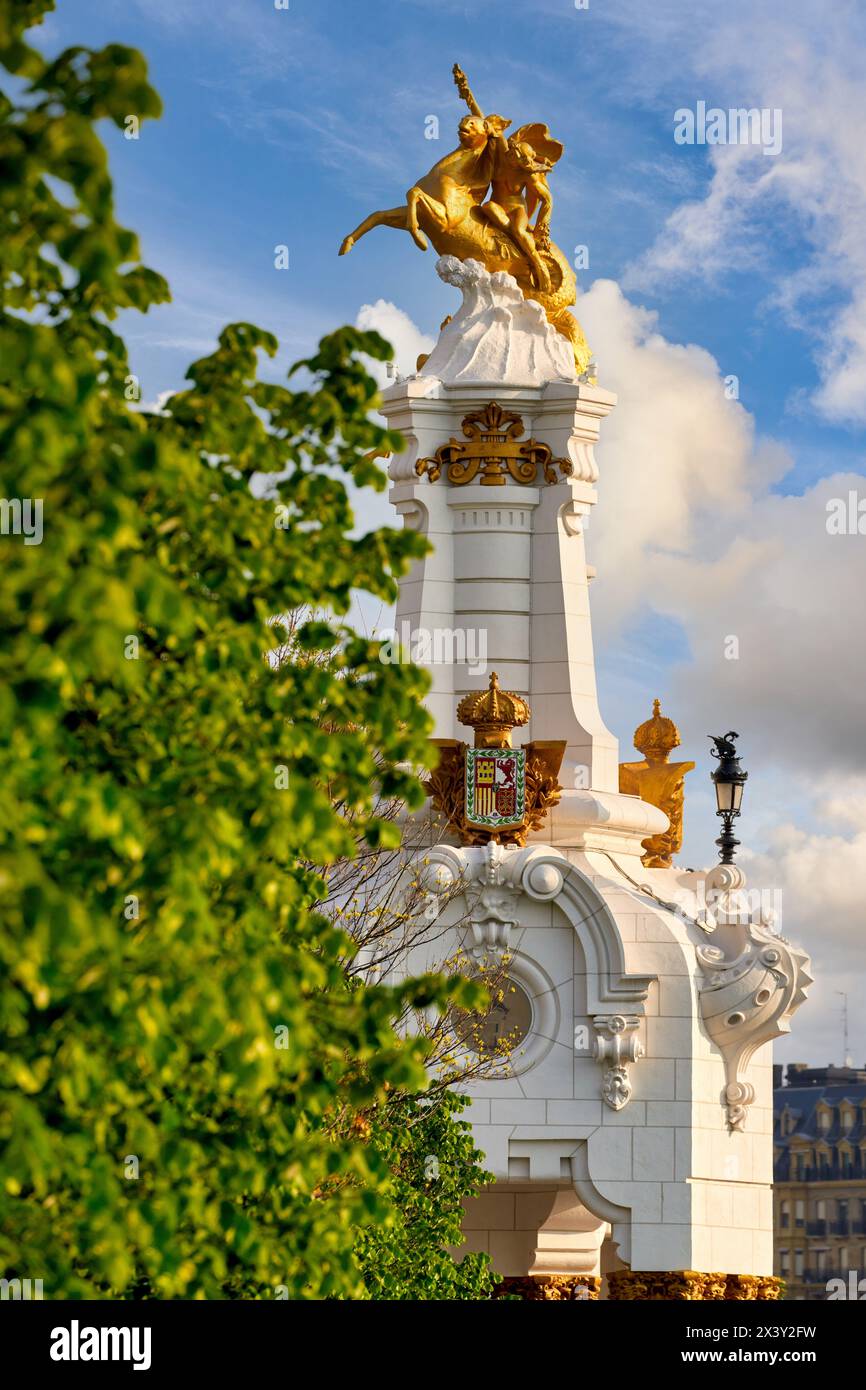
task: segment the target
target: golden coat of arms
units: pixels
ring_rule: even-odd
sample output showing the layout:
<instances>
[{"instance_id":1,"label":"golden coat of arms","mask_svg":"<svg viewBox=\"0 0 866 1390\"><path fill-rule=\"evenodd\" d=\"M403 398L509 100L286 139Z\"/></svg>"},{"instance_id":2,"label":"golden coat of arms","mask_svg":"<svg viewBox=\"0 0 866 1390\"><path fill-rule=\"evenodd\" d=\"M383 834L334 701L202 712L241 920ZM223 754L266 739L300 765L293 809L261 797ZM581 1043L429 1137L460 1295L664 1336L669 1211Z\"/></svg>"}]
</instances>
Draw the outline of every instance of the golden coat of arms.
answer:
<instances>
[{"instance_id":1,"label":"golden coat of arms","mask_svg":"<svg viewBox=\"0 0 866 1390\"><path fill-rule=\"evenodd\" d=\"M460 722L476 730L473 748L457 740L432 740L440 754L439 765L424 782L425 791L464 845L482 845L491 841L524 846L530 833L540 828L552 807L559 802L562 789L557 778L566 746L566 741L533 741L521 748L512 748L511 731L528 723L531 712L528 703L515 692L501 690L497 673L493 672L487 690L471 693L459 702L457 712Z\"/></svg>"}]
</instances>

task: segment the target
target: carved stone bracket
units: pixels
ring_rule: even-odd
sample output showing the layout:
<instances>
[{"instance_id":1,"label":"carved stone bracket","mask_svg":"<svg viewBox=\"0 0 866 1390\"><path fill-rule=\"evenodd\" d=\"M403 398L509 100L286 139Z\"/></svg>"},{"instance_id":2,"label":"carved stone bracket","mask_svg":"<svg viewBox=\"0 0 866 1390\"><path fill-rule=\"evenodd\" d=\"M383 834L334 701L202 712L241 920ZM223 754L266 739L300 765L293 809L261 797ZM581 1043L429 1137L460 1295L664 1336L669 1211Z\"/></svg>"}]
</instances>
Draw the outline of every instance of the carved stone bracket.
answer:
<instances>
[{"instance_id":1,"label":"carved stone bracket","mask_svg":"<svg viewBox=\"0 0 866 1390\"><path fill-rule=\"evenodd\" d=\"M718 895L718 905L714 907L715 932L722 944L697 947L697 958L704 976L699 995L702 1020L709 1036L721 1052L725 1066L725 1086L722 1098L729 1129L742 1131L755 1091L743 1074L755 1051L764 1043L789 1031L791 1016L804 1000L811 980L809 956L771 930L766 916L751 915L744 905L745 876L738 865L717 865L707 876L705 889Z\"/></svg>"},{"instance_id":2,"label":"carved stone bracket","mask_svg":"<svg viewBox=\"0 0 866 1390\"><path fill-rule=\"evenodd\" d=\"M480 881L476 895L472 897L469 912L470 929L474 940L470 951L478 962L490 956L501 959L509 948L511 933L517 922L517 905L521 888L508 880L502 847L492 840L486 845L482 863L478 865Z\"/></svg>"},{"instance_id":3,"label":"carved stone bracket","mask_svg":"<svg viewBox=\"0 0 866 1390\"><path fill-rule=\"evenodd\" d=\"M615 1111L623 1109L628 1102L632 1093L629 1066L644 1056L644 1049L636 1034L640 1021L638 1017L615 1014L606 1016L597 1016L592 1020L597 1034L596 1045L596 1059L605 1065L602 1083L602 1096L606 1104Z\"/></svg>"}]
</instances>

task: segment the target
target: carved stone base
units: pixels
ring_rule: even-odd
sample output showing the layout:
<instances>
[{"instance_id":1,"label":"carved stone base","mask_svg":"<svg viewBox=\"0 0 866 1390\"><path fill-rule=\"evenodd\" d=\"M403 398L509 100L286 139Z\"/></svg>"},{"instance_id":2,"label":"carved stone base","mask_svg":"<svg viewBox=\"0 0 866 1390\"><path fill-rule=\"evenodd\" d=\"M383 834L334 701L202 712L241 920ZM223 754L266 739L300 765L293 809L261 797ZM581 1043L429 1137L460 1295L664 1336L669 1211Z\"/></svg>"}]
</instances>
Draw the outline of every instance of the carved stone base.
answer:
<instances>
[{"instance_id":1,"label":"carved stone base","mask_svg":"<svg viewBox=\"0 0 866 1390\"><path fill-rule=\"evenodd\" d=\"M610 1273L608 1277L610 1300L691 1300L695 1301L760 1299L775 1300L781 1296L781 1280L773 1276L731 1275L690 1271L648 1272L623 1270Z\"/></svg>"},{"instance_id":2,"label":"carved stone base","mask_svg":"<svg viewBox=\"0 0 866 1390\"><path fill-rule=\"evenodd\" d=\"M516 1296L526 1301L594 1301L598 1299L602 1280L598 1276L581 1275L577 1276L532 1276L507 1278L497 1288L493 1297Z\"/></svg>"}]
</instances>

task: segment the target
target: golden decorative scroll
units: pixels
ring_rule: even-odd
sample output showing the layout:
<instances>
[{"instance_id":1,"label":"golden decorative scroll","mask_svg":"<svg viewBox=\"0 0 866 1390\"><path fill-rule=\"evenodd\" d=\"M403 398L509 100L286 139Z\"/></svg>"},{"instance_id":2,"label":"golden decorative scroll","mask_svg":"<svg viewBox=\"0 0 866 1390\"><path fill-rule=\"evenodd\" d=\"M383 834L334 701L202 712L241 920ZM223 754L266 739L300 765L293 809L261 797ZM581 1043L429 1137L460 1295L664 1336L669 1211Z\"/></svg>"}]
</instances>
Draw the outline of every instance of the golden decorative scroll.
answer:
<instances>
[{"instance_id":1,"label":"golden decorative scroll","mask_svg":"<svg viewBox=\"0 0 866 1390\"><path fill-rule=\"evenodd\" d=\"M445 468L451 485L462 486L475 481L480 471L480 484L491 486L505 485L509 477L519 484L530 485L535 483L539 467L543 470L545 481L549 484L557 482L557 468L562 476L571 476L574 467L568 459L554 458L550 446L532 439L520 442L524 429L522 417L517 413L505 410L495 402L490 402L483 409L471 412L463 418L462 427L466 442L453 438L438 448L432 457L418 459L414 472L436 483Z\"/></svg>"}]
</instances>

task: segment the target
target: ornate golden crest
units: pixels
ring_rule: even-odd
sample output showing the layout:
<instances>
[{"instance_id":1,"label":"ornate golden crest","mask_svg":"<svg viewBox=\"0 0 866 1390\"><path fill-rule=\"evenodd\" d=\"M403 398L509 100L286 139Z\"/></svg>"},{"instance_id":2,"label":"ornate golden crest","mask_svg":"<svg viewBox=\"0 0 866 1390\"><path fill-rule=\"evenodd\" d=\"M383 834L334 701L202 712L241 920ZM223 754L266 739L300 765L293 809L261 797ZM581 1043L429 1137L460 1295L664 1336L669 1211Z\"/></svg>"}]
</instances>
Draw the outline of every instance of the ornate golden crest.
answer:
<instances>
[{"instance_id":1,"label":"ornate golden crest","mask_svg":"<svg viewBox=\"0 0 866 1390\"><path fill-rule=\"evenodd\" d=\"M459 721L475 729L474 749L456 740L431 740L440 752L439 765L422 784L435 805L465 845L482 845L494 840L504 844L525 845L530 832L540 829L550 809L559 802L562 789L557 779L567 742L563 741L533 741L509 757L512 728L527 724L531 712L527 703L517 693L500 690L498 676L493 672L487 691L474 692L461 700L457 710ZM488 761L494 771L489 791L485 784ZM493 750L486 757L478 750ZM500 762L503 775L497 779ZM471 781L467 780L467 763Z\"/></svg>"},{"instance_id":2,"label":"ornate golden crest","mask_svg":"<svg viewBox=\"0 0 866 1390\"><path fill-rule=\"evenodd\" d=\"M481 485L505 485L508 475L519 484L530 485L535 483L539 467L543 469L545 481L549 484L557 482L557 467L561 476L571 476L574 467L568 459L554 458L551 447L532 438L519 442L524 430L522 416L491 401L483 409L470 412L462 420L462 428L468 442L453 438L437 449L434 457L418 459L414 469L420 477L426 473L431 482L438 481L443 468L447 469L447 480L456 487L473 482L481 470Z\"/></svg>"}]
</instances>

